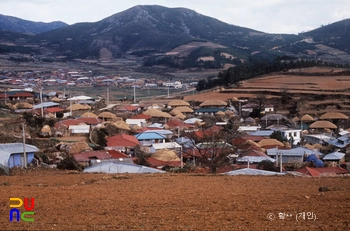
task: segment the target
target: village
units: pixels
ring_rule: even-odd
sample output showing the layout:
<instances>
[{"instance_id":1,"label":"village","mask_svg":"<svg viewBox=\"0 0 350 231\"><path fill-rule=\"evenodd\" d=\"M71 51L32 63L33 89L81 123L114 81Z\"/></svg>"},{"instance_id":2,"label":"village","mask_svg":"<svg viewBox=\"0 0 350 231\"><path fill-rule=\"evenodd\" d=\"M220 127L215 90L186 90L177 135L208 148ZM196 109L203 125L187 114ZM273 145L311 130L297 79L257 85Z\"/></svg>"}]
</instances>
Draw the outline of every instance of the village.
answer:
<instances>
[{"instance_id":1,"label":"village","mask_svg":"<svg viewBox=\"0 0 350 231\"><path fill-rule=\"evenodd\" d=\"M344 113L329 111L316 118L307 114L289 119L289 115L277 113L273 104L267 102L262 105L251 99L233 97L228 100L206 100L201 102L185 101L181 97L164 99L153 103L140 101L111 102L108 98L94 97L87 94L71 97L63 92L35 92L27 82L18 89L18 81L12 79L13 88L6 88L0 95L3 109L16 115L11 125L4 120L2 125L8 135L22 139L23 142L1 143L2 152L0 163L5 174L10 174L10 169L33 167L77 170L85 172L114 173L152 173L179 172L222 173L232 175L295 175L309 177L347 175L350 169L349 158L350 130L343 126L349 118ZM116 79L83 77L74 71L57 76L75 78L75 84L83 84L92 79L100 79L100 82L130 82L130 86L136 88L133 81L128 78L120 78ZM40 79L41 84L58 84L58 78ZM42 146L35 146L33 140L38 139L51 141ZM183 86L176 82L163 83L165 87ZM11 75L2 77L3 81L9 81ZM259 117L251 117L253 113L258 111Z\"/></svg>"}]
</instances>

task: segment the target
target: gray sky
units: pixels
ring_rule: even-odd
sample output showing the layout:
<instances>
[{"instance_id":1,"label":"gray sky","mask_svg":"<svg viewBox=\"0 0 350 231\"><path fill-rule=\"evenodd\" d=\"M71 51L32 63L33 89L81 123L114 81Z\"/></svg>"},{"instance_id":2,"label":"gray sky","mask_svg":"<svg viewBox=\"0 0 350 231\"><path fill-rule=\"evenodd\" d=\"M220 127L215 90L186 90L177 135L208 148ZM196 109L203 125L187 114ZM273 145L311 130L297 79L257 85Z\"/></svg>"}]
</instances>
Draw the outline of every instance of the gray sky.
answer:
<instances>
[{"instance_id":1,"label":"gray sky","mask_svg":"<svg viewBox=\"0 0 350 231\"><path fill-rule=\"evenodd\" d=\"M0 14L8 15L18 17L26 20L47 22L56 21L61 21L71 24L79 22L95 22L119 12L123 11L136 5L160 5L168 7L183 7L194 10L201 14L215 18L227 23L269 33L286 33L295 34L318 28L321 26L345 19L350 18L350 0L241 0L135 0L129 0L125 1L119 0L0 0Z\"/></svg>"}]
</instances>

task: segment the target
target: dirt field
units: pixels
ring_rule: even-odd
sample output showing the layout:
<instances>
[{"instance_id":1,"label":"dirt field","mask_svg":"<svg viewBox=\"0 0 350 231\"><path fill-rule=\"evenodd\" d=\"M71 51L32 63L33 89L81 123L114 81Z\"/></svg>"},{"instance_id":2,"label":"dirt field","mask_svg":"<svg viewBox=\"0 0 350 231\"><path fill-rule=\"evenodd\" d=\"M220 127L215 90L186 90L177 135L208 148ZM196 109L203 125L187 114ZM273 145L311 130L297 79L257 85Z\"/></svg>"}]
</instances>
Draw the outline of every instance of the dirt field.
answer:
<instances>
[{"instance_id":1,"label":"dirt field","mask_svg":"<svg viewBox=\"0 0 350 231\"><path fill-rule=\"evenodd\" d=\"M274 177L190 175L183 174L137 175L75 174L53 170L51 171L35 171L14 176L0 176L0 214L1 230L350 230L350 208L349 204L350 196L350 181L348 177L326 178ZM34 222L9 222L10 197L35 197ZM297 213L313 212L313 220L307 218L296 220ZM321 186L337 189L336 191L318 192ZM284 219L279 219L279 212L288 214Z\"/></svg>"}]
</instances>

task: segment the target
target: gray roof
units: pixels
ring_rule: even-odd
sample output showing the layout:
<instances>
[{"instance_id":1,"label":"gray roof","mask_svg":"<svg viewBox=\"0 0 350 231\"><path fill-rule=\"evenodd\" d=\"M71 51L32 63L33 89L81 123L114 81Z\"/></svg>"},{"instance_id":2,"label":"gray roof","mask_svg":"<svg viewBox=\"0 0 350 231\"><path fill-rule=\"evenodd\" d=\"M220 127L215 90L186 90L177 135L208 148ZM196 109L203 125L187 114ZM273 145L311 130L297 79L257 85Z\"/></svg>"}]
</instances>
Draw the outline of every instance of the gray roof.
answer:
<instances>
[{"instance_id":1,"label":"gray roof","mask_svg":"<svg viewBox=\"0 0 350 231\"><path fill-rule=\"evenodd\" d=\"M330 153L325 156L324 156L323 160L338 160L342 159L345 155L346 154L337 151L336 152Z\"/></svg>"},{"instance_id":2,"label":"gray roof","mask_svg":"<svg viewBox=\"0 0 350 231\"><path fill-rule=\"evenodd\" d=\"M136 173L165 173L165 171L160 170L144 166L139 165L122 163L118 162L102 162L104 163L96 164L96 165L85 168L83 172L86 173Z\"/></svg>"},{"instance_id":3,"label":"gray roof","mask_svg":"<svg viewBox=\"0 0 350 231\"><path fill-rule=\"evenodd\" d=\"M24 152L23 143L3 143L5 144L0 144L0 164L2 164L6 166L8 165L8 161L11 154L19 153L23 153ZM32 145L25 144L25 151L29 153L38 152L39 150L38 148Z\"/></svg>"},{"instance_id":4,"label":"gray roof","mask_svg":"<svg viewBox=\"0 0 350 231\"><path fill-rule=\"evenodd\" d=\"M267 151L267 155L272 156L276 156L276 152L281 153L282 153L283 156L304 156L305 154L308 155L312 154L316 154L320 156L324 156L323 155L322 153L315 150L311 150L303 147L298 147L296 148L285 150L278 149L274 148L265 150Z\"/></svg>"},{"instance_id":5,"label":"gray roof","mask_svg":"<svg viewBox=\"0 0 350 231\"><path fill-rule=\"evenodd\" d=\"M33 106L33 109L37 109L51 107L57 106L61 105L59 103L49 102L46 102Z\"/></svg>"},{"instance_id":6,"label":"gray roof","mask_svg":"<svg viewBox=\"0 0 350 231\"><path fill-rule=\"evenodd\" d=\"M275 162L276 160L272 158L265 156L266 157L262 156L244 156L239 158L238 157L237 162L248 162L259 163L265 160L272 161L270 162Z\"/></svg>"},{"instance_id":7,"label":"gray roof","mask_svg":"<svg viewBox=\"0 0 350 231\"><path fill-rule=\"evenodd\" d=\"M241 169L228 172L222 174L229 175L285 175L285 173L275 172L263 170L256 169L244 168L245 169Z\"/></svg>"}]
</instances>

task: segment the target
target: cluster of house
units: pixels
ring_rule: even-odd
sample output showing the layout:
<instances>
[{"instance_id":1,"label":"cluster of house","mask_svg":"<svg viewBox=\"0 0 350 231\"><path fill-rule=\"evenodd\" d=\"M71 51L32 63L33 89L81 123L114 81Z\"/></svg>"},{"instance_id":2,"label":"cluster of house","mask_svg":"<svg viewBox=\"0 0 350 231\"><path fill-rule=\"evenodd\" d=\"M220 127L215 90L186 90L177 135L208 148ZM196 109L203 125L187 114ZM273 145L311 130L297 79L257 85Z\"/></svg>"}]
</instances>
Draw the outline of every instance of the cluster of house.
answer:
<instances>
[{"instance_id":1,"label":"cluster of house","mask_svg":"<svg viewBox=\"0 0 350 231\"><path fill-rule=\"evenodd\" d=\"M128 76L121 76L117 75L109 76L92 76L92 72L76 71L70 71L60 69L50 72L42 72L38 71L34 72L17 72L1 71L0 84L9 84L16 85L30 89L35 87L50 86L58 86L56 85L65 86L110 86L127 87L148 88L159 87L182 88L194 87L198 82L194 82L182 83L178 81L165 81L154 79L135 79Z\"/></svg>"},{"instance_id":2,"label":"cluster of house","mask_svg":"<svg viewBox=\"0 0 350 231\"><path fill-rule=\"evenodd\" d=\"M91 107L80 107L78 101L88 101L93 99L86 96L79 96L68 99L71 108L62 109L60 103L48 102L44 105L34 106L34 110L54 114L61 111L71 115L72 109L76 113L74 118L63 118L51 128L42 128L41 136L74 136L78 135L89 137L94 130L112 126L119 130L117 134L109 136L104 150L94 151L90 148L78 149L73 152L73 148L68 148L68 152L72 154L76 160L87 168L83 171L96 171L133 172L155 172L167 166L181 168L187 164L200 165L203 157L199 155L201 149L208 149L212 143L200 139L205 135L213 135L218 133L228 124L236 125L241 135L228 143L220 143L220 149L228 148L232 150L227 156L235 168L255 169L258 164L263 161L270 161L281 166L281 171L283 166L300 164L305 167L298 169L299 173L317 176L328 174L343 174L349 172L344 165L347 149L350 144L350 131L338 129L335 122L339 120L348 120L347 116L340 113L327 113L321 116L316 120L308 115L298 118L289 119L281 114L273 113L272 109L261 118L257 119L240 117L234 105L229 105L225 102L220 100L210 100L202 102L198 108L194 108L187 102L183 100L173 100L164 105L146 105L136 104L120 106L116 105L108 105L104 108L91 112ZM27 152L26 163L39 161L33 156L38 149L34 146L18 144L0 144L1 156L0 163L7 167L22 166L24 160L23 149ZM149 155L146 161L149 168L139 165L138 150ZM276 132L280 134L284 142L271 138ZM123 120L118 114L127 112L131 116ZM216 122L209 124L204 118L211 118ZM197 142L186 134L195 134ZM283 124L291 124L294 123L294 128L290 128Z\"/></svg>"}]
</instances>

